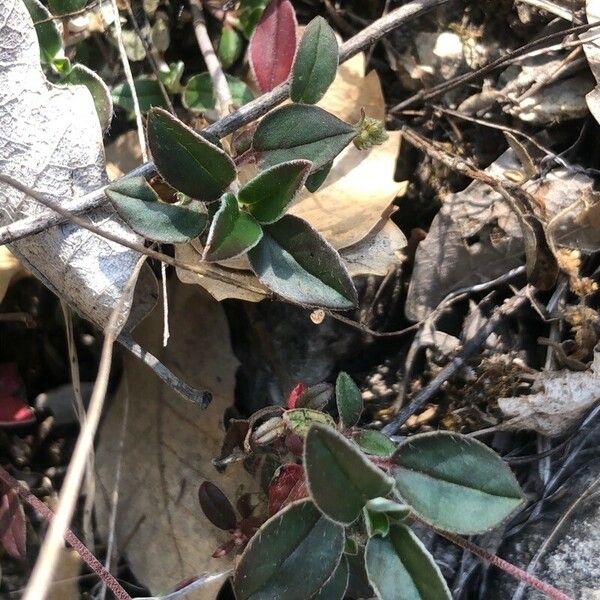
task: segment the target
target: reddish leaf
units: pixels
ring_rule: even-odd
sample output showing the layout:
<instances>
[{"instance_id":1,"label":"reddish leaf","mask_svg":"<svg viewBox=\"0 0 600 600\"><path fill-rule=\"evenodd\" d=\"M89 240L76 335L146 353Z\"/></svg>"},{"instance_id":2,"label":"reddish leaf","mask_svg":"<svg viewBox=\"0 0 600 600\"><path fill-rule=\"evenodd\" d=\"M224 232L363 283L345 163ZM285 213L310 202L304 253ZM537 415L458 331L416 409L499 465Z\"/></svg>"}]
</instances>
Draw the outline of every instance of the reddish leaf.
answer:
<instances>
[{"instance_id":1,"label":"reddish leaf","mask_svg":"<svg viewBox=\"0 0 600 600\"><path fill-rule=\"evenodd\" d=\"M307 389L305 384L299 382L293 389L290 393L287 400L287 409L295 409L297 400L300 395Z\"/></svg>"},{"instance_id":2,"label":"reddish leaf","mask_svg":"<svg viewBox=\"0 0 600 600\"><path fill-rule=\"evenodd\" d=\"M17 492L11 488L5 489L0 499L0 544L10 556L16 559L24 559L26 555L26 522L23 508Z\"/></svg>"},{"instance_id":3,"label":"reddish leaf","mask_svg":"<svg viewBox=\"0 0 600 600\"><path fill-rule=\"evenodd\" d=\"M304 447L303 439L295 433L291 432L286 435L285 441L285 445L288 450L293 454L300 457L303 453L303 445Z\"/></svg>"},{"instance_id":4,"label":"reddish leaf","mask_svg":"<svg viewBox=\"0 0 600 600\"><path fill-rule=\"evenodd\" d=\"M273 515L290 503L308 496L303 466L291 463L281 466L271 482L268 493L269 505L269 516Z\"/></svg>"},{"instance_id":5,"label":"reddish leaf","mask_svg":"<svg viewBox=\"0 0 600 600\"><path fill-rule=\"evenodd\" d=\"M35 414L33 410L24 399L23 384L18 372L16 363L4 363L0 365L0 426L16 426L35 422Z\"/></svg>"},{"instance_id":6,"label":"reddish leaf","mask_svg":"<svg viewBox=\"0 0 600 600\"><path fill-rule=\"evenodd\" d=\"M249 45L249 58L253 73L260 89L263 93L268 92L287 79L291 71L297 44L297 24L295 12L290 0L271 0L264 12L251 38Z\"/></svg>"}]
</instances>

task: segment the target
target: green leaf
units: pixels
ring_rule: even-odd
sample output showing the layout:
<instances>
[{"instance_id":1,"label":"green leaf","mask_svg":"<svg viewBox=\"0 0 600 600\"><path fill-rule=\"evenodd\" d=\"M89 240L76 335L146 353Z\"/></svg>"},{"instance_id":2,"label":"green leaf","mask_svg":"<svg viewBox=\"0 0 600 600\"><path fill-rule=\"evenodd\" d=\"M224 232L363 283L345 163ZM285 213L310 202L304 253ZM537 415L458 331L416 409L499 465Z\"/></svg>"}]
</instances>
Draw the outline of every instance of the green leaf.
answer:
<instances>
[{"instance_id":1,"label":"green leaf","mask_svg":"<svg viewBox=\"0 0 600 600\"><path fill-rule=\"evenodd\" d=\"M349 575L349 570L347 557L343 556L336 570L330 579L323 587L317 595L313 597L313 600L343 600L348 585Z\"/></svg>"},{"instance_id":2,"label":"green leaf","mask_svg":"<svg viewBox=\"0 0 600 600\"><path fill-rule=\"evenodd\" d=\"M267 5L269 0L241 0L238 11L238 16L240 27L244 35L249 39L261 17Z\"/></svg>"},{"instance_id":3,"label":"green leaf","mask_svg":"<svg viewBox=\"0 0 600 600\"><path fill-rule=\"evenodd\" d=\"M102 131L108 130L112 116L112 102L109 90L105 83L95 72L83 65L76 64L62 77L61 82L71 85L82 85L86 86L92 96Z\"/></svg>"},{"instance_id":4,"label":"green leaf","mask_svg":"<svg viewBox=\"0 0 600 600\"><path fill-rule=\"evenodd\" d=\"M335 250L305 221L292 215L286 215L275 223L264 227L264 234L259 244L248 253L251 265L260 282L287 300L301 304L341 310L353 308L357 302L357 293L349 273Z\"/></svg>"},{"instance_id":5,"label":"green leaf","mask_svg":"<svg viewBox=\"0 0 600 600\"><path fill-rule=\"evenodd\" d=\"M436 432L411 437L399 446L392 458L393 465L392 474L395 478L397 491L418 516L428 523L443 530L466 534L474 534L486 531L499 524L524 501L518 482L509 468L496 453L480 442L454 433Z\"/></svg>"},{"instance_id":6,"label":"green leaf","mask_svg":"<svg viewBox=\"0 0 600 600\"><path fill-rule=\"evenodd\" d=\"M263 171L241 188L238 195L240 202L248 205L248 210L260 223L269 224L278 220L286 211L304 185L312 165L309 161L297 160L280 164Z\"/></svg>"},{"instance_id":7,"label":"green leaf","mask_svg":"<svg viewBox=\"0 0 600 600\"><path fill-rule=\"evenodd\" d=\"M451 594L443 577L434 560L414 533L404 525L393 525L390 530L389 536L385 538L373 537L367 543L365 554L366 569L371 586L380 600L452 600Z\"/></svg>"},{"instance_id":8,"label":"green leaf","mask_svg":"<svg viewBox=\"0 0 600 600\"><path fill-rule=\"evenodd\" d=\"M186 242L200 235L206 226L207 219L205 207L202 203L192 200L184 205L163 203L148 183L141 177L132 177L119 180L108 187L106 193L116 211L132 229L149 240L165 243L181 243Z\"/></svg>"},{"instance_id":9,"label":"green leaf","mask_svg":"<svg viewBox=\"0 0 600 600\"><path fill-rule=\"evenodd\" d=\"M43 64L51 64L57 56L63 52L62 38L57 25L55 21L51 19L51 15L47 8L37 0L23 0L26 7L34 23L40 49L40 59Z\"/></svg>"},{"instance_id":10,"label":"green leaf","mask_svg":"<svg viewBox=\"0 0 600 600\"><path fill-rule=\"evenodd\" d=\"M299 159L310 160L313 164L313 172L317 171L332 161L352 140L356 134L355 128L319 107L299 104L290 104L277 109L266 115L260 122L253 138L253 147L259 153L259 167L264 168L292 160Z\"/></svg>"},{"instance_id":11,"label":"green leaf","mask_svg":"<svg viewBox=\"0 0 600 600\"><path fill-rule=\"evenodd\" d=\"M159 84L156 80L145 77L141 77L134 80L134 85L139 103L140 111L145 112L149 110L153 107L159 107L166 108L166 104L160 88ZM134 113L134 106L131 88L127 82L114 86L111 93L113 102L126 110L130 113Z\"/></svg>"},{"instance_id":12,"label":"green leaf","mask_svg":"<svg viewBox=\"0 0 600 600\"><path fill-rule=\"evenodd\" d=\"M236 197L230 193L225 193L221 200L221 206L213 218L204 253L203 259L207 261L225 260L243 254L258 243L263 235L261 227L252 216L244 212L240 211Z\"/></svg>"},{"instance_id":13,"label":"green leaf","mask_svg":"<svg viewBox=\"0 0 600 600\"><path fill-rule=\"evenodd\" d=\"M317 410L323 410L333 396L333 386L328 383L320 383L307 389L299 395L296 401L296 408L307 408Z\"/></svg>"},{"instance_id":14,"label":"green leaf","mask_svg":"<svg viewBox=\"0 0 600 600\"><path fill-rule=\"evenodd\" d=\"M377 535L383 536L384 537L388 535L390 528L390 522L387 515L381 512L371 512L365 506L363 513L367 534L370 537Z\"/></svg>"},{"instance_id":15,"label":"green leaf","mask_svg":"<svg viewBox=\"0 0 600 600\"><path fill-rule=\"evenodd\" d=\"M349 375L344 372L340 372L336 381L336 399L338 411L343 425L347 427L353 427L359 420L364 408L361 394L359 389Z\"/></svg>"},{"instance_id":16,"label":"green leaf","mask_svg":"<svg viewBox=\"0 0 600 600\"><path fill-rule=\"evenodd\" d=\"M334 162L330 162L323 167L319 170L314 172L308 176L305 184L307 189L312 193L316 192L323 184L327 178L330 172Z\"/></svg>"},{"instance_id":17,"label":"green leaf","mask_svg":"<svg viewBox=\"0 0 600 600\"><path fill-rule=\"evenodd\" d=\"M344 542L344 531L342 527L323 517L310 500L301 500L292 503L268 520L249 542L235 571L233 584L237 600L305 600L317 594L335 572L341 559Z\"/></svg>"},{"instance_id":18,"label":"green leaf","mask_svg":"<svg viewBox=\"0 0 600 600\"><path fill-rule=\"evenodd\" d=\"M359 515L369 499L388 494L393 486L393 480L366 459L357 446L333 429L324 425L314 424L307 433L304 452L304 464L307 476L307 482L311 496L320 510L332 520L346 524L352 523Z\"/></svg>"},{"instance_id":19,"label":"green leaf","mask_svg":"<svg viewBox=\"0 0 600 600\"><path fill-rule=\"evenodd\" d=\"M160 79L169 92L174 93L180 93L182 89L181 80L185 66L183 61L176 61L178 62L169 63L169 65L164 64L160 67L159 76Z\"/></svg>"},{"instance_id":20,"label":"green leaf","mask_svg":"<svg viewBox=\"0 0 600 600\"><path fill-rule=\"evenodd\" d=\"M223 68L228 69L236 62L241 55L243 47L242 39L237 31L230 26L225 24L222 30L217 52Z\"/></svg>"},{"instance_id":21,"label":"green leaf","mask_svg":"<svg viewBox=\"0 0 600 600\"><path fill-rule=\"evenodd\" d=\"M383 513L393 520L403 520L410 515L410 509L407 505L401 504L389 499L381 497L377 497L368 501L365 507L370 513Z\"/></svg>"},{"instance_id":22,"label":"green leaf","mask_svg":"<svg viewBox=\"0 0 600 600\"><path fill-rule=\"evenodd\" d=\"M354 437L354 441L359 445L364 452L370 455L385 457L390 457L396 449L396 445L386 436L379 431L371 430L360 430Z\"/></svg>"},{"instance_id":23,"label":"green leaf","mask_svg":"<svg viewBox=\"0 0 600 600\"><path fill-rule=\"evenodd\" d=\"M290 97L293 102L301 102L307 104L314 104L321 99L335 78L339 59L338 44L334 31L323 17L317 16L307 25L297 51L293 67L290 89Z\"/></svg>"},{"instance_id":24,"label":"green leaf","mask_svg":"<svg viewBox=\"0 0 600 600\"><path fill-rule=\"evenodd\" d=\"M193 76L189 79L182 92L182 103L188 109L197 112L201 112L215 109L216 103L212 81L208 72L204 72ZM233 103L240 106L252 101L254 97L250 89L244 82L233 76L227 74L225 75L231 94Z\"/></svg>"},{"instance_id":25,"label":"green leaf","mask_svg":"<svg viewBox=\"0 0 600 600\"><path fill-rule=\"evenodd\" d=\"M205 201L218 199L236 177L236 167L230 157L221 149L185 125L167 112L159 108L154 108L149 111L147 122L147 134L148 142L157 170L169 184L190 197Z\"/></svg>"},{"instance_id":26,"label":"green leaf","mask_svg":"<svg viewBox=\"0 0 600 600\"><path fill-rule=\"evenodd\" d=\"M284 412L283 417L289 429L302 437L305 437L311 425L317 423L330 426L335 428L335 422L329 415L320 411L306 408L298 408Z\"/></svg>"},{"instance_id":27,"label":"green leaf","mask_svg":"<svg viewBox=\"0 0 600 600\"><path fill-rule=\"evenodd\" d=\"M83 9L86 5L88 0L47 0L51 11L54 16L59 16L79 11Z\"/></svg>"}]
</instances>

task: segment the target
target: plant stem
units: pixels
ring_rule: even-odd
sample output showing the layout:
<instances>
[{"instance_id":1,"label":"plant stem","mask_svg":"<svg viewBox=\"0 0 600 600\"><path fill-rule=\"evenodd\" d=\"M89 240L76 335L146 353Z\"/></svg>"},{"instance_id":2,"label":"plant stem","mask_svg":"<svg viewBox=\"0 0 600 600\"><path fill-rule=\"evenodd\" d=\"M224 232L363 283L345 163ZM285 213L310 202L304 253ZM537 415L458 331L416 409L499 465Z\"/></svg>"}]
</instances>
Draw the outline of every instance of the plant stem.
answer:
<instances>
[{"instance_id":1,"label":"plant stem","mask_svg":"<svg viewBox=\"0 0 600 600\"><path fill-rule=\"evenodd\" d=\"M101 563L75 535L69 528L64 532L64 538L72 548L76 550L88 567L95 572L106 585L115 595L118 600L131 600L130 596L121 586L111 573L107 571ZM0 468L0 480L9 487L17 492L21 499L32 507L37 512L49 523L53 520L54 514L46 505L8 473L1 465Z\"/></svg>"},{"instance_id":2,"label":"plant stem","mask_svg":"<svg viewBox=\"0 0 600 600\"><path fill-rule=\"evenodd\" d=\"M394 29L451 0L413 0L377 20L342 45L340 49L340 64L371 45ZM208 127L204 131L222 138L265 114L289 96L289 83L284 82L268 93L247 104ZM65 221L63 215L50 213L24 218L0 228L0 244L6 244L39 232ZM72 199L67 205L71 214L80 214L99 207L106 202L105 186L85 195ZM140 176L148 177L156 173L153 162L147 162L128 173L125 177Z\"/></svg>"},{"instance_id":3,"label":"plant stem","mask_svg":"<svg viewBox=\"0 0 600 600\"><path fill-rule=\"evenodd\" d=\"M432 528L436 533L460 547L472 553L481 559L500 569L516 579L540 591L553 600L574 600L551 585L542 581L530 573L525 571L492 553L487 551L473 543L455 534L450 533ZM420 519L420 523L424 524Z\"/></svg>"}]
</instances>

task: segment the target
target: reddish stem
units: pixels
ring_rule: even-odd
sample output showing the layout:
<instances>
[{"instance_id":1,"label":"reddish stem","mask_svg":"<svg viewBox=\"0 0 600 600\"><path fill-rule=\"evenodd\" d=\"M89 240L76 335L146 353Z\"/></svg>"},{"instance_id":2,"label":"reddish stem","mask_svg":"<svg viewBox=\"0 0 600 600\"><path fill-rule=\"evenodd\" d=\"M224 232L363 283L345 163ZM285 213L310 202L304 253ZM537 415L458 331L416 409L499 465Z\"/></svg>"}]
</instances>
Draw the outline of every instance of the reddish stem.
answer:
<instances>
[{"instance_id":1,"label":"reddish stem","mask_svg":"<svg viewBox=\"0 0 600 600\"><path fill-rule=\"evenodd\" d=\"M553 600L571 600L573 599L551 585L544 582L533 575L508 562L494 554L490 553L469 541L457 535L435 529L436 533L462 548L469 551L481 559L497 567L518 580L540 591Z\"/></svg>"},{"instance_id":2,"label":"reddish stem","mask_svg":"<svg viewBox=\"0 0 600 600\"><path fill-rule=\"evenodd\" d=\"M132 600L130 596L122 587L114 577L78 538L69 530L67 530L64 537L70 546L75 549L90 569L94 571L113 593L118 600ZM15 490L22 499L33 508L48 522L52 520L54 516L53 512L40 500L9 474L4 468L0 466L0 480L4 482L7 486Z\"/></svg>"}]
</instances>

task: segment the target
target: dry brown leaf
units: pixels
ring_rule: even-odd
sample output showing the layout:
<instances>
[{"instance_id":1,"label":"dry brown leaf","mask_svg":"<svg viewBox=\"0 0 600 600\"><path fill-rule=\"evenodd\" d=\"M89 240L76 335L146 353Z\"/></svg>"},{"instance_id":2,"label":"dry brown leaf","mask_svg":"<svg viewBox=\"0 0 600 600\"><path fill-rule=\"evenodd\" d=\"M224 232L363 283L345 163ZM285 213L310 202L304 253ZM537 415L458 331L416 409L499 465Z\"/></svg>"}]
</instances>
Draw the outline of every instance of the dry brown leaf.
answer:
<instances>
[{"instance_id":1,"label":"dry brown leaf","mask_svg":"<svg viewBox=\"0 0 600 600\"><path fill-rule=\"evenodd\" d=\"M540 375L535 385L536 393L526 396L502 398L498 400L499 407L509 420L502 427L509 429L527 429L551 437L561 436L570 430L600 398L600 353L596 352L589 370L584 372L564 370L552 372L545 372Z\"/></svg>"},{"instance_id":2,"label":"dry brown leaf","mask_svg":"<svg viewBox=\"0 0 600 600\"><path fill-rule=\"evenodd\" d=\"M106 414L100 434L96 458L99 485L98 498L98 523L104 537L109 517L107 502L113 489L125 394L129 394L129 413L123 458L116 531L118 550L125 553L136 576L155 593L163 592L184 579L204 572L217 573L227 569L231 563L226 559L211 559L212 552L227 539L227 535L210 524L200 510L197 494L200 483L206 479L213 480L232 500L241 485L253 491L249 477L238 464L219 475L210 460L218 455L224 434L223 413L233 402L236 370L238 363L231 350L227 321L220 305L197 289L172 281L169 288L171 336L167 349L161 349L162 314L158 309L138 328L136 339L191 385L212 391L214 398L212 403L205 411L187 403L156 378L147 368L135 359L126 357L123 381ZM204 588L188 598L199 600L209 600L215 596L216 588Z\"/></svg>"},{"instance_id":3,"label":"dry brown leaf","mask_svg":"<svg viewBox=\"0 0 600 600\"><path fill-rule=\"evenodd\" d=\"M10 251L6 246L0 246L0 302L3 300L10 285L15 281L27 275L28 271L24 268L20 262Z\"/></svg>"},{"instance_id":4,"label":"dry brown leaf","mask_svg":"<svg viewBox=\"0 0 600 600\"><path fill-rule=\"evenodd\" d=\"M62 548L59 557L56 568L53 575L53 579L50 585L47 600L77 600L81 597L79 589L79 575L82 565L82 561L78 553L74 550L70 548Z\"/></svg>"},{"instance_id":5,"label":"dry brown leaf","mask_svg":"<svg viewBox=\"0 0 600 600\"><path fill-rule=\"evenodd\" d=\"M522 230L515 215L500 195L482 183L474 182L463 191L448 195L441 209L434 219L425 240L419 244L415 257L415 266L408 293L405 311L408 318L415 321L426 318L446 295L458 289L494 279L511 269L523 264L524 247ZM532 194L544 205L546 217L550 218L572 203L585 190L590 190L593 182L588 176L558 168L546 175L542 182L537 181L525 185L525 189ZM512 150L507 150L485 172L502 179L505 171L520 170L520 165Z\"/></svg>"}]
</instances>

